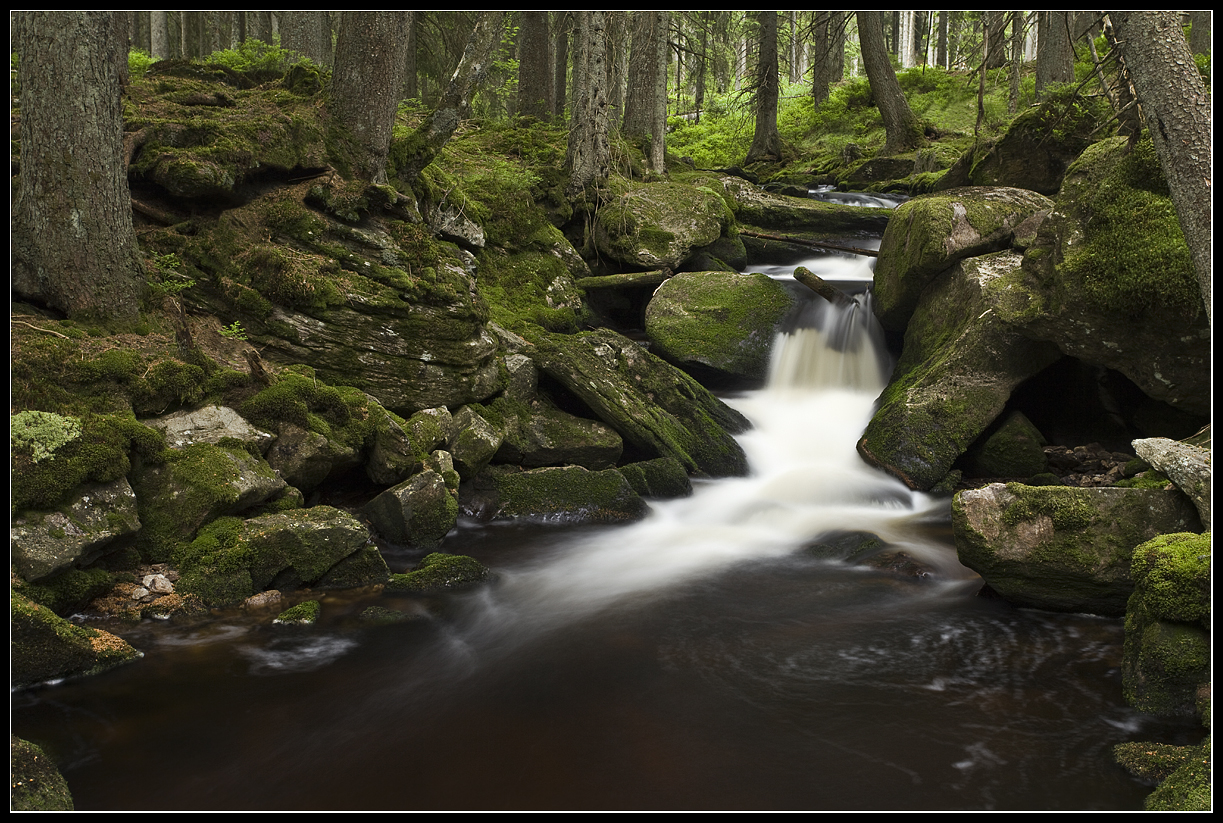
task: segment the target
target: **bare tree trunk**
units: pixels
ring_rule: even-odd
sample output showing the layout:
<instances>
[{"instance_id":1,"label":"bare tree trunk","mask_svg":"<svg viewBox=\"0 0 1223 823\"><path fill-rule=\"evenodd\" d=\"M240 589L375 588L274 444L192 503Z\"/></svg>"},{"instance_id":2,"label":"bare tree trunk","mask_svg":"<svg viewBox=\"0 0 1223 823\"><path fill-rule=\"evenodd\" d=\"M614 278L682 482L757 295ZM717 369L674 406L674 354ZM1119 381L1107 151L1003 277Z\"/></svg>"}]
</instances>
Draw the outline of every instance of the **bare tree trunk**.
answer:
<instances>
[{"instance_id":1,"label":"bare tree trunk","mask_svg":"<svg viewBox=\"0 0 1223 823\"><path fill-rule=\"evenodd\" d=\"M170 57L168 20L166 11L150 11L150 53L155 59L162 60Z\"/></svg>"},{"instance_id":2,"label":"bare tree trunk","mask_svg":"<svg viewBox=\"0 0 1223 823\"><path fill-rule=\"evenodd\" d=\"M1210 99L1183 34L1179 13L1174 11L1113 11L1108 14L1117 31L1127 72L1131 75L1157 153L1169 185L1171 196L1195 266L1208 320L1211 316L1212 273L1211 268L1211 185L1212 171L1211 110Z\"/></svg>"},{"instance_id":3,"label":"bare tree trunk","mask_svg":"<svg viewBox=\"0 0 1223 823\"><path fill-rule=\"evenodd\" d=\"M21 298L41 301L70 315L130 320L137 317L141 278L122 143L121 86L127 75L127 34L122 17L112 12L38 12L18 12L15 17L21 99L21 159L12 226L12 292Z\"/></svg>"},{"instance_id":4,"label":"bare tree trunk","mask_svg":"<svg viewBox=\"0 0 1223 823\"><path fill-rule=\"evenodd\" d=\"M403 11L359 12L342 12L332 84L331 105L333 113L355 138L361 150L358 174L376 184L387 182L386 165L392 131L406 64L405 51L409 19Z\"/></svg>"},{"instance_id":5,"label":"bare tree trunk","mask_svg":"<svg viewBox=\"0 0 1223 823\"><path fill-rule=\"evenodd\" d=\"M864 62L871 88L884 123L887 139L882 153L886 155L900 153L924 144L923 129L904 97L889 59L883 37L881 12L859 11L857 15L859 36Z\"/></svg>"},{"instance_id":6,"label":"bare tree trunk","mask_svg":"<svg viewBox=\"0 0 1223 823\"><path fill-rule=\"evenodd\" d=\"M948 26L949 12L945 11L938 11L938 36L936 54L936 62L939 67L945 69L949 69L948 32Z\"/></svg>"},{"instance_id":7,"label":"bare tree trunk","mask_svg":"<svg viewBox=\"0 0 1223 823\"><path fill-rule=\"evenodd\" d=\"M650 170L658 174L665 173L666 92L667 76L666 68L668 24L666 12L658 11L638 11L633 14L630 70L628 74L628 92L625 99L623 130L626 136L644 140Z\"/></svg>"},{"instance_id":8,"label":"bare tree trunk","mask_svg":"<svg viewBox=\"0 0 1223 823\"><path fill-rule=\"evenodd\" d=\"M522 11L520 31L518 89L518 114L530 115L543 120L550 119L554 108L554 69L550 47L552 39L549 24L549 11Z\"/></svg>"},{"instance_id":9,"label":"bare tree trunk","mask_svg":"<svg viewBox=\"0 0 1223 823\"><path fill-rule=\"evenodd\" d=\"M269 10L248 12L246 37L271 45L274 39L273 31L272 14Z\"/></svg>"},{"instance_id":10,"label":"bare tree trunk","mask_svg":"<svg viewBox=\"0 0 1223 823\"><path fill-rule=\"evenodd\" d=\"M988 31L988 48L985 53L985 67L989 69L1000 68L1006 64L1005 31L1007 19L1006 13L1002 11L986 11L986 27Z\"/></svg>"},{"instance_id":11,"label":"bare tree trunk","mask_svg":"<svg viewBox=\"0 0 1223 823\"><path fill-rule=\"evenodd\" d=\"M760 34L756 78L755 101L755 127L753 140L744 162L776 161L781 159L781 143L777 127L777 108L779 93L777 46L777 11L759 11L758 16Z\"/></svg>"},{"instance_id":12,"label":"bare tree trunk","mask_svg":"<svg viewBox=\"0 0 1223 823\"><path fill-rule=\"evenodd\" d=\"M280 15L280 31L281 47L302 54L322 66L332 66L332 41L328 13L324 11L282 11Z\"/></svg>"},{"instance_id":13,"label":"bare tree trunk","mask_svg":"<svg viewBox=\"0 0 1223 823\"><path fill-rule=\"evenodd\" d=\"M606 181L610 173L610 146L608 134L610 115L607 99L606 11L580 11L576 13L578 25L578 54L575 63L575 82L567 157L570 179L565 193L571 200L576 199L590 187L598 187Z\"/></svg>"},{"instance_id":14,"label":"bare tree trunk","mask_svg":"<svg viewBox=\"0 0 1223 823\"><path fill-rule=\"evenodd\" d=\"M1040 11L1039 16L1039 25L1037 50L1036 95L1038 100L1043 99L1049 86L1061 83L1074 82L1074 60L1069 33L1070 27L1069 11Z\"/></svg>"},{"instance_id":15,"label":"bare tree trunk","mask_svg":"<svg viewBox=\"0 0 1223 823\"><path fill-rule=\"evenodd\" d=\"M555 53L555 101L554 116L564 116L567 98L569 53L569 35L572 24L572 11L557 12Z\"/></svg>"},{"instance_id":16,"label":"bare tree trunk","mask_svg":"<svg viewBox=\"0 0 1223 823\"><path fill-rule=\"evenodd\" d=\"M1189 46L1193 54L1207 54L1211 51L1212 12L1207 10L1189 11L1191 26L1189 38Z\"/></svg>"},{"instance_id":17,"label":"bare tree trunk","mask_svg":"<svg viewBox=\"0 0 1223 823\"><path fill-rule=\"evenodd\" d=\"M1013 114L1017 112L1020 86L1020 72L1022 64L1023 40L1023 11L1011 11L1011 57L1010 90L1008 101L1008 107L1009 113Z\"/></svg>"}]
</instances>

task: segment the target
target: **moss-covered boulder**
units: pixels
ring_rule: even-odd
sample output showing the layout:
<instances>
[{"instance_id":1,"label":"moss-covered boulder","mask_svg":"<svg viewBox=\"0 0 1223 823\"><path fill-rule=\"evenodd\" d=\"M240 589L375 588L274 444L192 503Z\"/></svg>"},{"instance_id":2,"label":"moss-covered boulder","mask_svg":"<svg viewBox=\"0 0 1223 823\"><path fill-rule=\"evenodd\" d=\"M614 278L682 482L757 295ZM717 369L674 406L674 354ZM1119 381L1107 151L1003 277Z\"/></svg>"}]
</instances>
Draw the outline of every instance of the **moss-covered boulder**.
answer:
<instances>
[{"instance_id":1,"label":"moss-covered boulder","mask_svg":"<svg viewBox=\"0 0 1223 823\"><path fill-rule=\"evenodd\" d=\"M563 523L613 523L639 520L647 513L648 507L620 472L614 469L591 471L578 466L549 467L527 470L506 466L493 466L479 476L474 484L476 497L470 504L481 517L504 518L524 518Z\"/></svg>"},{"instance_id":2,"label":"moss-covered boulder","mask_svg":"<svg viewBox=\"0 0 1223 823\"><path fill-rule=\"evenodd\" d=\"M1210 328L1190 257L1159 163L1148 141L1128 152L1124 138L1113 138L1090 146L1068 171L1053 211L1040 226L1035 243L1024 254L1023 279L1013 287L1026 292L1027 308L1010 318L1028 337L1055 343L1064 354L1123 373L1150 397L1189 413L1210 414Z\"/></svg>"},{"instance_id":3,"label":"moss-covered boulder","mask_svg":"<svg viewBox=\"0 0 1223 823\"><path fill-rule=\"evenodd\" d=\"M457 522L458 504L440 473L430 470L425 470L377 496L363 508L362 512L381 535L393 543L415 547L436 548Z\"/></svg>"},{"instance_id":4,"label":"moss-covered boulder","mask_svg":"<svg viewBox=\"0 0 1223 823\"><path fill-rule=\"evenodd\" d=\"M1208 532L1204 534L1180 533L1162 535L1139 545L1133 552L1132 571L1134 590L1126 608L1126 628L1123 664L1123 686L1127 701L1136 708L1156 714L1181 715L1193 713L1199 686L1210 679L1211 576L1210 571L1211 540Z\"/></svg>"},{"instance_id":5,"label":"moss-covered boulder","mask_svg":"<svg viewBox=\"0 0 1223 823\"><path fill-rule=\"evenodd\" d=\"M1114 747L1114 755L1117 762L1138 778L1160 783L1143 804L1147 811L1210 811L1212 807L1211 796L1211 744L1209 735L1201 744L1194 746L1178 746L1149 742L1134 742L1119 744Z\"/></svg>"},{"instance_id":6,"label":"moss-covered boulder","mask_svg":"<svg viewBox=\"0 0 1223 823\"><path fill-rule=\"evenodd\" d=\"M623 183L609 202L602 205L596 213L592 233L597 252L626 266L642 268L665 267L677 270L695 250L713 244L733 222L733 216L721 198L710 189L671 183Z\"/></svg>"},{"instance_id":7,"label":"moss-covered boulder","mask_svg":"<svg viewBox=\"0 0 1223 823\"><path fill-rule=\"evenodd\" d=\"M1056 194L1068 167L1095 139L1097 128L1112 114L1100 99L1081 95L1065 95L1059 94L1021 113L998 140L966 152L937 184L936 190L964 186L1005 186L1027 189L1050 196Z\"/></svg>"},{"instance_id":8,"label":"moss-covered boulder","mask_svg":"<svg viewBox=\"0 0 1223 823\"><path fill-rule=\"evenodd\" d=\"M136 496L125 477L109 483L79 486L72 498L49 511L29 510L17 513L10 523L10 547L13 567L26 581L36 581L68 568L90 564L111 549L117 540L134 535L140 528Z\"/></svg>"},{"instance_id":9,"label":"moss-covered boulder","mask_svg":"<svg viewBox=\"0 0 1223 823\"><path fill-rule=\"evenodd\" d=\"M1195 503L1205 529L1209 529L1211 522L1211 449L1164 438L1148 438L1132 441L1138 456L1167 477Z\"/></svg>"},{"instance_id":10,"label":"moss-covered boulder","mask_svg":"<svg viewBox=\"0 0 1223 823\"><path fill-rule=\"evenodd\" d=\"M1026 479L1048 471L1049 464L1043 449L1047 441L1041 433L1022 412L1013 411L1005 415L971 445L960 460L960 465L968 477L1016 478Z\"/></svg>"},{"instance_id":11,"label":"moss-covered boulder","mask_svg":"<svg viewBox=\"0 0 1223 823\"><path fill-rule=\"evenodd\" d=\"M572 465L600 471L615 466L623 451L623 440L615 430L597 421L572 415L558 408L546 398L539 398L527 403L516 402L508 399L494 401L493 409L502 413L507 424L505 436L494 457L494 462L513 464L529 468Z\"/></svg>"},{"instance_id":12,"label":"moss-covered boulder","mask_svg":"<svg viewBox=\"0 0 1223 823\"><path fill-rule=\"evenodd\" d=\"M464 480L474 476L492 460L500 448L506 433L505 422L500 416L491 414L479 406L465 406L453 415L454 422L453 433L448 446L455 468Z\"/></svg>"},{"instance_id":13,"label":"moss-covered boulder","mask_svg":"<svg viewBox=\"0 0 1223 823\"><path fill-rule=\"evenodd\" d=\"M681 464L673 458L658 458L651 460L638 462L619 467L619 471L623 474L633 488L640 496L661 499L668 499L691 496L692 492L691 480Z\"/></svg>"},{"instance_id":14,"label":"moss-covered boulder","mask_svg":"<svg viewBox=\"0 0 1223 823\"><path fill-rule=\"evenodd\" d=\"M707 271L679 274L660 285L646 308L645 327L652 344L651 350L699 379L740 382L751 385L762 385L766 379L773 341L781 323L793 305L794 299L781 283L763 274L741 274L730 272Z\"/></svg>"},{"instance_id":15,"label":"moss-covered boulder","mask_svg":"<svg viewBox=\"0 0 1223 823\"><path fill-rule=\"evenodd\" d=\"M923 289L939 274L959 260L1003 250L1033 240L1040 223L1053 207L1051 200L1034 192L1016 188L982 187L961 189L913 198L897 207L881 241L874 281L875 312L886 330L902 333Z\"/></svg>"},{"instance_id":16,"label":"moss-covered boulder","mask_svg":"<svg viewBox=\"0 0 1223 823\"><path fill-rule=\"evenodd\" d=\"M199 527L218 517L235 514L262 504L280 494L287 486L286 482L263 460L242 449L204 443L168 451L165 464L146 467L134 472L134 485L142 527L136 538L144 559L156 562L168 560L176 542L191 538Z\"/></svg>"},{"instance_id":17,"label":"moss-covered boulder","mask_svg":"<svg viewBox=\"0 0 1223 823\"><path fill-rule=\"evenodd\" d=\"M1135 547L1157 535L1197 527L1197 515L1189 501L1178 491L1103 488L1034 487L1011 482L960 492L953 498L952 519L955 543L960 562L980 574L991 588L1013 604L1057 611L1084 612L1113 616L1123 615L1134 587L1130 563Z\"/></svg>"},{"instance_id":18,"label":"moss-covered boulder","mask_svg":"<svg viewBox=\"0 0 1223 823\"><path fill-rule=\"evenodd\" d=\"M281 612L272 622L277 625L289 625L308 626L316 623L321 613L321 603L317 600L307 600Z\"/></svg>"},{"instance_id":19,"label":"moss-covered boulder","mask_svg":"<svg viewBox=\"0 0 1223 823\"><path fill-rule=\"evenodd\" d=\"M104 631L75 625L58 616L48 608L37 604L18 592L11 592L11 670L11 685L18 688L48 681L96 674L140 657L141 653L117 636Z\"/></svg>"},{"instance_id":20,"label":"moss-covered boulder","mask_svg":"<svg viewBox=\"0 0 1223 823\"><path fill-rule=\"evenodd\" d=\"M387 590L424 594L467 588L487 580L491 576L488 568L472 557L434 552L428 555L410 572L392 575L386 586Z\"/></svg>"},{"instance_id":21,"label":"moss-covered boulder","mask_svg":"<svg viewBox=\"0 0 1223 823\"><path fill-rule=\"evenodd\" d=\"M365 551L369 542L369 530L352 515L327 506L318 506L244 521L235 518L225 518L209 523L191 543L179 547L174 559L180 571L177 591L197 595L212 607L237 604L259 591L273 588L284 591L315 585L347 557ZM358 585L379 582L386 579L387 571L384 563L373 569L365 580L353 581Z\"/></svg>"},{"instance_id":22,"label":"moss-covered boulder","mask_svg":"<svg viewBox=\"0 0 1223 823\"><path fill-rule=\"evenodd\" d=\"M746 456L731 435L748 429L748 420L712 395L694 379L649 352L636 343L614 332L605 330L570 336L542 335L529 353L539 367L582 401L601 420L615 430L645 457L674 457L690 473L716 477L745 475L748 470Z\"/></svg>"},{"instance_id":23,"label":"moss-covered boulder","mask_svg":"<svg viewBox=\"0 0 1223 823\"><path fill-rule=\"evenodd\" d=\"M74 804L66 781L52 760L37 745L10 734L10 745L11 811L74 811Z\"/></svg>"},{"instance_id":24,"label":"moss-covered boulder","mask_svg":"<svg viewBox=\"0 0 1223 823\"><path fill-rule=\"evenodd\" d=\"M907 327L903 351L878 407L858 444L859 453L870 463L887 471L915 489L930 490L946 475L956 461L1002 411L1014 387L1056 361L1061 356L1053 344L1031 341L1003 319L1012 299L1012 282L1019 274L1020 256L1010 251L963 260L937 278L924 292Z\"/></svg>"}]
</instances>

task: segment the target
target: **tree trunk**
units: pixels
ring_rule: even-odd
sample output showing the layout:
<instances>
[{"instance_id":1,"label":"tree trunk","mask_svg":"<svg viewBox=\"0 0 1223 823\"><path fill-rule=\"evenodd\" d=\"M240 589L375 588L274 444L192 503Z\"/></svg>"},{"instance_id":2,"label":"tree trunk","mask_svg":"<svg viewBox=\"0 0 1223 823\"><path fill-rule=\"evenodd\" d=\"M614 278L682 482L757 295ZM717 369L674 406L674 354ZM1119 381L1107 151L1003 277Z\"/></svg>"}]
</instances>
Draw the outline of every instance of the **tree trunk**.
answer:
<instances>
[{"instance_id":1,"label":"tree trunk","mask_svg":"<svg viewBox=\"0 0 1223 823\"><path fill-rule=\"evenodd\" d=\"M758 16L760 34L756 76L755 103L755 127L753 140L744 163L764 161L778 161L781 157L781 143L777 127L777 109L779 94L777 43L777 11L759 11Z\"/></svg>"},{"instance_id":2,"label":"tree trunk","mask_svg":"<svg viewBox=\"0 0 1223 823\"><path fill-rule=\"evenodd\" d=\"M873 95L882 117L887 137L882 154L887 155L899 153L918 147L924 143L924 136L921 124L910 108L898 83L884 44L881 12L859 11L857 15L859 36L863 59Z\"/></svg>"},{"instance_id":3,"label":"tree trunk","mask_svg":"<svg viewBox=\"0 0 1223 823\"><path fill-rule=\"evenodd\" d=\"M990 69L1000 68L1006 64L1006 42L1005 31L1007 19L1006 11L986 11L986 27L988 31L988 47L985 54L985 68Z\"/></svg>"},{"instance_id":4,"label":"tree trunk","mask_svg":"<svg viewBox=\"0 0 1223 823\"><path fill-rule=\"evenodd\" d=\"M156 59L161 60L170 58L169 35L167 12L163 11L150 11L150 54Z\"/></svg>"},{"instance_id":5,"label":"tree trunk","mask_svg":"<svg viewBox=\"0 0 1223 823\"><path fill-rule=\"evenodd\" d=\"M39 12L17 12L16 35L21 95L21 157L16 198L13 207L12 262L12 291L22 298L40 301L73 317L135 319L142 279L133 225L126 169L123 159L121 85L126 78L127 44L121 18L113 12Z\"/></svg>"},{"instance_id":6,"label":"tree trunk","mask_svg":"<svg viewBox=\"0 0 1223 823\"><path fill-rule=\"evenodd\" d=\"M272 14L269 10L248 12L246 38L257 40L266 44L272 44L274 39L273 32Z\"/></svg>"},{"instance_id":7,"label":"tree trunk","mask_svg":"<svg viewBox=\"0 0 1223 823\"><path fill-rule=\"evenodd\" d=\"M357 172L361 177L377 184L387 182L386 162L406 64L405 57L409 19L403 11L363 12L345 11L341 15L331 93L331 112L356 140L360 153Z\"/></svg>"},{"instance_id":8,"label":"tree trunk","mask_svg":"<svg viewBox=\"0 0 1223 823\"><path fill-rule=\"evenodd\" d=\"M1036 94L1038 100L1044 99L1048 88L1053 84L1074 82L1074 58L1069 34L1070 28L1069 12L1061 11L1040 11L1039 16L1039 25L1037 49Z\"/></svg>"},{"instance_id":9,"label":"tree trunk","mask_svg":"<svg viewBox=\"0 0 1223 823\"><path fill-rule=\"evenodd\" d=\"M1008 101L1008 110L1012 115L1017 112L1020 88L1020 73L1022 62L1023 40L1023 11L1011 11L1011 57L1010 90Z\"/></svg>"},{"instance_id":10,"label":"tree trunk","mask_svg":"<svg viewBox=\"0 0 1223 823\"><path fill-rule=\"evenodd\" d=\"M332 66L332 40L327 11L282 11L280 15L280 35L282 47L308 57L320 66Z\"/></svg>"},{"instance_id":11,"label":"tree trunk","mask_svg":"<svg viewBox=\"0 0 1223 823\"><path fill-rule=\"evenodd\" d=\"M449 140L463 118L469 114L471 96L483 80L501 43L504 15L503 11L480 13L459 63L444 90L437 106L426 120L416 130L410 139L414 151L399 170L400 177L411 186L420 173L437 155Z\"/></svg>"},{"instance_id":12,"label":"tree trunk","mask_svg":"<svg viewBox=\"0 0 1223 823\"><path fill-rule=\"evenodd\" d=\"M1211 49L1211 32L1212 12L1207 10L1189 11L1189 16L1191 23L1191 28L1189 36L1189 45L1193 54L1209 54Z\"/></svg>"},{"instance_id":13,"label":"tree trunk","mask_svg":"<svg viewBox=\"0 0 1223 823\"><path fill-rule=\"evenodd\" d=\"M608 134L610 117L607 92L606 11L577 11L576 15L578 24L578 44L575 50L575 76L571 124L567 152L567 166L571 176L565 193L570 200L578 199L589 187L598 187L606 181L610 173L610 146Z\"/></svg>"},{"instance_id":14,"label":"tree trunk","mask_svg":"<svg viewBox=\"0 0 1223 823\"><path fill-rule=\"evenodd\" d=\"M936 53L936 62L939 67L945 69L949 69L948 54L948 24L949 12L945 11L938 11L938 35Z\"/></svg>"},{"instance_id":15,"label":"tree trunk","mask_svg":"<svg viewBox=\"0 0 1223 823\"><path fill-rule=\"evenodd\" d=\"M816 15L812 62L813 70L813 102L817 107L829 97L831 84L840 80L843 66L843 12L835 11L816 11Z\"/></svg>"},{"instance_id":16,"label":"tree trunk","mask_svg":"<svg viewBox=\"0 0 1223 823\"><path fill-rule=\"evenodd\" d=\"M625 102L623 129L625 136L643 140L650 170L659 174L665 173L665 151L667 74L666 70L668 23L666 13L659 11L639 11L633 13L631 55L628 76L628 91Z\"/></svg>"},{"instance_id":17,"label":"tree trunk","mask_svg":"<svg viewBox=\"0 0 1223 823\"><path fill-rule=\"evenodd\" d=\"M1210 100L1183 34L1179 13L1174 11L1117 11L1108 13L1118 35L1125 64L1139 98L1153 143L1169 185L1172 199L1194 263L1208 319L1211 320L1211 166L1212 156Z\"/></svg>"},{"instance_id":18,"label":"tree trunk","mask_svg":"<svg viewBox=\"0 0 1223 823\"><path fill-rule=\"evenodd\" d=\"M554 115L559 117L564 115L567 101L569 52L569 35L572 24L572 11L557 12L558 16L556 28L555 61L555 102Z\"/></svg>"},{"instance_id":19,"label":"tree trunk","mask_svg":"<svg viewBox=\"0 0 1223 823\"><path fill-rule=\"evenodd\" d=\"M551 51L551 36L548 11L522 11L519 51L518 97L517 104L519 114L533 116L542 120L550 120L554 107L554 70Z\"/></svg>"}]
</instances>

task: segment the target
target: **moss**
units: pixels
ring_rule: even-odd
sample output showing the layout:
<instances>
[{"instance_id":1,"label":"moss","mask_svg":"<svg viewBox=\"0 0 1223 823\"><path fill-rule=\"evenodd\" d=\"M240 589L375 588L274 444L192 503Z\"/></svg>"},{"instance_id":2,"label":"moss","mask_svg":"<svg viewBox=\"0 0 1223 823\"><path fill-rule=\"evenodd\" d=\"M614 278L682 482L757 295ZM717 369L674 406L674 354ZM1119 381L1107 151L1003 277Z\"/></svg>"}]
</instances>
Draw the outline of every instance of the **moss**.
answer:
<instances>
[{"instance_id":1,"label":"moss","mask_svg":"<svg viewBox=\"0 0 1223 823\"><path fill-rule=\"evenodd\" d=\"M1142 141L1130 153L1117 156L1123 142L1120 138L1091 146L1070 171L1086 178L1076 189L1075 207L1085 214L1083 242L1071 248L1059 270L1062 275L1081 281L1087 293L1106 309L1139 317L1150 305L1195 313L1202 300L1190 256L1160 165L1149 140Z\"/></svg>"},{"instance_id":2,"label":"moss","mask_svg":"<svg viewBox=\"0 0 1223 823\"><path fill-rule=\"evenodd\" d=\"M22 593L33 601L50 609L58 614L63 615L83 607L95 598L104 594L111 587L113 580L110 573L102 569L93 569L85 570L72 568L41 580L36 584L25 584L21 586Z\"/></svg>"},{"instance_id":3,"label":"moss","mask_svg":"<svg viewBox=\"0 0 1223 823\"><path fill-rule=\"evenodd\" d=\"M1134 548L1131 573L1146 610L1155 619L1200 624L1209 630L1211 609L1210 584L1211 534L1184 533L1159 536Z\"/></svg>"},{"instance_id":4,"label":"moss","mask_svg":"<svg viewBox=\"0 0 1223 823\"><path fill-rule=\"evenodd\" d=\"M510 254L494 249L487 249L479 254L480 292L489 303L491 320L512 331L522 331L532 326L559 333L572 333L578 330L582 304L567 267L556 255L546 251L533 251Z\"/></svg>"},{"instance_id":5,"label":"moss","mask_svg":"<svg viewBox=\"0 0 1223 823\"><path fill-rule=\"evenodd\" d=\"M467 587L486 580L489 576L489 570L477 560L468 556L439 553L435 552L428 555L409 573L392 575L387 585L387 590L426 593Z\"/></svg>"},{"instance_id":6,"label":"moss","mask_svg":"<svg viewBox=\"0 0 1223 823\"><path fill-rule=\"evenodd\" d=\"M1147 811L1210 811L1212 807L1211 762L1211 739L1207 737L1203 743L1195 747L1187 747L1182 764L1165 779L1147 799L1144 806Z\"/></svg>"},{"instance_id":7,"label":"moss","mask_svg":"<svg viewBox=\"0 0 1223 823\"><path fill-rule=\"evenodd\" d=\"M12 734L10 746L11 811L74 811L73 800L67 783L53 762L41 748Z\"/></svg>"},{"instance_id":8,"label":"moss","mask_svg":"<svg viewBox=\"0 0 1223 823\"><path fill-rule=\"evenodd\" d=\"M1075 488L1043 487L1038 490L1024 484L1009 483L1006 490L1016 496L1016 500L1008 506L1003 515L1003 522L1009 526L1014 526L1023 521L1031 520L1041 515L1048 516L1059 531L1084 529L1091 524L1095 516L1095 510L1088 500L1088 495Z\"/></svg>"},{"instance_id":9,"label":"moss","mask_svg":"<svg viewBox=\"0 0 1223 823\"><path fill-rule=\"evenodd\" d=\"M12 489L12 511L50 508L63 501L77 486L87 482L107 483L125 476L131 468L130 455L133 450L155 463L164 445L164 437L158 432L140 424L133 418L120 415L87 415L79 420L80 435L58 447L48 456L36 462L32 451L15 442L11 451Z\"/></svg>"},{"instance_id":10,"label":"moss","mask_svg":"<svg viewBox=\"0 0 1223 823\"><path fill-rule=\"evenodd\" d=\"M72 624L54 614L51 610L32 601L15 590L11 595L11 684L20 687L55 679L95 674L139 657L141 653L119 638L109 633Z\"/></svg>"},{"instance_id":11,"label":"moss","mask_svg":"<svg viewBox=\"0 0 1223 823\"><path fill-rule=\"evenodd\" d=\"M308 600L292 607L280 613L273 622L277 624L306 625L314 625L321 613L321 603L316 600Z\"/></svg>"}]
</instances>

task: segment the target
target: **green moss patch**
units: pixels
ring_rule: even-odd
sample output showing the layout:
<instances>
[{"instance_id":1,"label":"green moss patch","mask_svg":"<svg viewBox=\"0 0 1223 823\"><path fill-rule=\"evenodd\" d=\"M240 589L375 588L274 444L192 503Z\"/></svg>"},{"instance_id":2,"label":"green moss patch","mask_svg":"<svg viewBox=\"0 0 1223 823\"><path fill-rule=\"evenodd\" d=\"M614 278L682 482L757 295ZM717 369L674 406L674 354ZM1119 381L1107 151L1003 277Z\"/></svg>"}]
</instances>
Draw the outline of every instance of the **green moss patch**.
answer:
<instances>
[{"instance_id":1,"label":"green moss patch","mask_svg":"<svg viewBox=\"0 0 1223 823\"><path fill-rule=\"evenodd\" d=\"M462 555L455 555L435 552L424 557L413 571L403 574L393 574L387 585L387 590L420 593L426 593L463 588L483 582L490 574L488 568L473 558Z\"/></svg>"}]
</instances>

